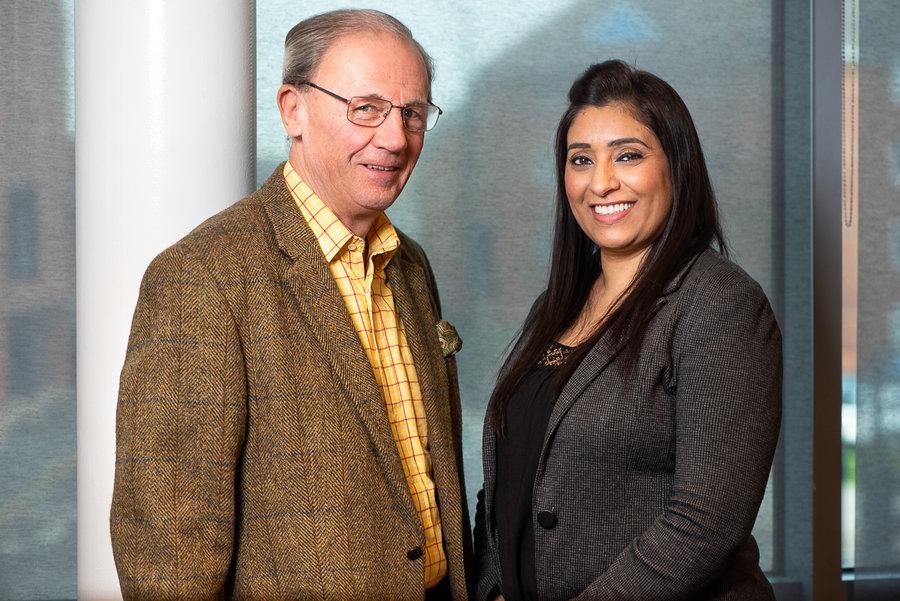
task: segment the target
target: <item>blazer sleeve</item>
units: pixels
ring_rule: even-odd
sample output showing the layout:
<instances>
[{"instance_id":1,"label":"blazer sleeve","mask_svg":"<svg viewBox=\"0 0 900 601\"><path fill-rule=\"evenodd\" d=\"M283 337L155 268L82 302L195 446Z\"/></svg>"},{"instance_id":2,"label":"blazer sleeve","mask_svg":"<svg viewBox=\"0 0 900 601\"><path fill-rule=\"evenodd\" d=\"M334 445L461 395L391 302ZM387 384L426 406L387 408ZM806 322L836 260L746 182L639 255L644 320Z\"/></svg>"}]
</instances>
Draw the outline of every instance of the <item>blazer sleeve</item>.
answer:
<instances>
[{"instance_id":1,"label":"blazer sleeve","mask_svg":"<svg viewBox=\"0 0 900 601\"><path fill-rule=\"evenodd\" d=\"M474 542L477 567L476 591L475 596L476 601L484 601L492 599L500 593L500 576L498 568L492 560L492 555L488 538L487 519L485 507L484 491L483 487L477 494L476 513L474 531Z\"/></svg>"},{"instance_id":2,"label":"blazer sleeve","mask_svg":"<svg viewBox=\"0 0 900 601\"><path fill-rule=\"evenodd\" d=\"M116 421L116 465L110 524L113 552L124 599L174 599L195 600L222 599L234 549L236 468L244 435L245 411L245 370L236 325L221 290L201 261L175 246L155 259L144 275L132 325L125 363L121 374Z\"/></svg>"},{"instance_id":3,"label":"blazer sleeve","mask_svg":"<svg viewBox=\"0 0 900 601\"><path fill-rule=\"evenodd\" d=\"M696 295L681 326L677 327L673 343L676 415L674 484L664 513L616 558L609 569L578 596L578 600L688 599L724 570L730 556L749 537L765 490L780 427L782 380L782 338L767 299L757 284L749 279Z\"/></svg>"}]
</instances>

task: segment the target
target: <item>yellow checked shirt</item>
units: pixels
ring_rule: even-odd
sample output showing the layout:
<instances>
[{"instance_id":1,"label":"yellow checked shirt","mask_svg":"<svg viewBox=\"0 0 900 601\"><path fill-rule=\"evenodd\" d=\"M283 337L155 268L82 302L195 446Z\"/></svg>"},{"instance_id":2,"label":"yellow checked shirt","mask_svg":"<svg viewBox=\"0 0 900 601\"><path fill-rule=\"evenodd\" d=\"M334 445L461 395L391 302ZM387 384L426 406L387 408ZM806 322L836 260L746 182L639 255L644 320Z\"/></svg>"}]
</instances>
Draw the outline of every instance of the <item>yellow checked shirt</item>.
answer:
<instances>
[{"instance_id":1,"label":"yellow checked shirt","mask_svg":"<svg viewBox=\"0 0 900 601\"><path fill-rule=\"evenodd\" d=\"M443 547L441 524L427 443L427 426L418 378L401 322L396 318L392 293L385 280L383 271L401 242L388 217L381 213L364 240L349 231L287 162L284 168L284 177L296 203L317 239L365 350L385 402L393 434L415 507L423 527L425 542L425 588L431 588L447 574L447 562Z\"/></svg>"}]
</instances>

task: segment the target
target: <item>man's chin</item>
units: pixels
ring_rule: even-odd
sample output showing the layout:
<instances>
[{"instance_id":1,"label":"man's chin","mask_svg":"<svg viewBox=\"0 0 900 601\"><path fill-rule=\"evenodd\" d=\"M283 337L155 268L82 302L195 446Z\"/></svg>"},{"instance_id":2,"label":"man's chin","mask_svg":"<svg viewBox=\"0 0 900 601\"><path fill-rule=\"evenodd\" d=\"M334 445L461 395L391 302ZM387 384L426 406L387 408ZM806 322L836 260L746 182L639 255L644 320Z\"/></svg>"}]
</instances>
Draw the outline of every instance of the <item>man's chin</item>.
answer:
<instances>
[{"instance_id":1,"label":"man's chin","mask_svg":"<svg viewBox=\"0 0 900 601\"><path fill-rule=\"evenodd\" d=\"M384 211L394 203L404 187L395 182L389 185L369 186L365 187L366 193L358 195L358 204L375 211Z\"/></svg>"},{"instance_id":2,"label":"man's chin","mask_svg":"<svg viewBox=\"0 0 900 601\"><path fill-rule=\"evenodd\" d=\"M359 205L364 207L370 211L375 212L382 212L388 209L396 200L399 193L395 195L394 194L360 199Z\"/></svg>"}]
</instances>

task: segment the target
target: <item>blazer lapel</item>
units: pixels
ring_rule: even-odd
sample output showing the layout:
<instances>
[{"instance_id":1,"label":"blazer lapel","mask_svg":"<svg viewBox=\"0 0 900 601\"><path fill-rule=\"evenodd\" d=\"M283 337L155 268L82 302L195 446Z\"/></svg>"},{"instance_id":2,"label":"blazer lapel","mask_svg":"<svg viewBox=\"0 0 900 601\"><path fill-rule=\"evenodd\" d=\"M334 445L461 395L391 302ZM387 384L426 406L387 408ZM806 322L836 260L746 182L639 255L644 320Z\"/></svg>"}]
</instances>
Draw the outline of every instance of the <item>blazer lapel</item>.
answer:
<instances>
[{"instance_id":1,"label":"blazer lapel","mask_svg":"<svg viewBox=\"0 0 900 601\"><path fill-rule=\"evenodd\" d=\"M381 392L375 380L371 365L316 239L296 205L284 182L280 166L262 189L266 195L265 208L273 227L278 245L293 262L285 273L285 283L295 298L302 314L343 389L343 393L355 407L370 438L374 449L397 500L408 509L407 515L416 515L408 485L405 478Z\"/></svg>"},{"instance_id":2,"label":"blazer lapel","mask_svg":"<svg viewBox=\"0 0 900 601\"><path fill-rule=\"evenodd\" d=\"M439 316L437 306L433 304L428 279L421 265L407 259L402 246L393 260L387 265L386 276L392 292L398 317L402 323L414 361L426 415L429 453L432 461L432 473L436 488L444 540L450 544L454 541L467 540L468 521L463 517L462 475L456 460L457 455L453 437L450 401L450 382L436 327Z\"/></svg>"},{"instance_id":3,"label":"blazer lapel","mask_svg":"<svg viewBox=\"0 0 900 601\"><path fill-rule=\"evenodd\" d=\"M567 382L559 396L550 417L543 443L542 453L538 469L536 481L543 475L543 469L549 440L553 437L561 421L572 405L584 391L616 357L623 348L621 341L614 341L611 333L607 332L586 356ZM670 296L677 292L686 276L697 261L704 253L702 252L691 258L667 284L663 290L649 318L650 320L662 306L668 302Z\"/></svg>"},{"instance_id":4,"label":"blazer lapel","mask_svg":"<svg viewBox=\"0 0 900 601\"><path fill-rule=\"evenodd\" d=\"M450 522L444 510L458 505L450 495L458 495L459 485L456 481L455 454L452 439L448 377L436 330L437 316L430 300L430 294L426 276L420 266L404 258L402 247L386 268L386 276L391 289L398 317L401 321L414 361L426 415L428 442L436 484L442 496L442 521Z\"/></svg>"},{"instance_id":5,"label":"blazer lapel","mask_svg":"<svg viewBox=\"0 0 900 601\"><path fill-rule=\"evenodd\" d=\"M571 376L558 397L551 413L544 438L542 455L546 454L548 441L552 438L561 421L572 405L584 391L614 359L621 349L621 345L613 344L612 333L606 332L586 356ZM543 457L538 469L538 476L542 474Z\"/></svg>"}]
</instances>

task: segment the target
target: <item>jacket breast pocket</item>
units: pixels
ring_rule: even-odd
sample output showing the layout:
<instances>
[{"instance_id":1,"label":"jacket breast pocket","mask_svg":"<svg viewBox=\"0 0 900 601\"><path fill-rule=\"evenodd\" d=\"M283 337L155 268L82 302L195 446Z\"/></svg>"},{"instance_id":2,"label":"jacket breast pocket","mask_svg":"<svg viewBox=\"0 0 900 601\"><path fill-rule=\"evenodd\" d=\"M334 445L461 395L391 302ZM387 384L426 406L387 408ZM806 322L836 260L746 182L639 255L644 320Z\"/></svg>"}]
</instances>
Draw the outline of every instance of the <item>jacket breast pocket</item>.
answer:
<instances>
[{"instance_id":1,"label":"jacket breast pocket","mask_svg":"<svg viewBox=\"0 0 900 601\"><path fill-rule=\"evenodd\" d=\"M631 393L628 402L631 409L631 417L626 423L628 443L628 469L633 470L655 472L669 471L674 469L675 448L675 389L671 373L670 363L664 354L651 357L638 372L639 381L627 388Z\"/></svg>"}]
</instances>

